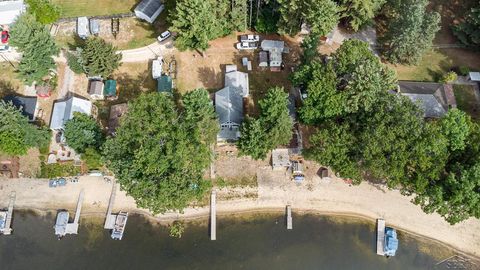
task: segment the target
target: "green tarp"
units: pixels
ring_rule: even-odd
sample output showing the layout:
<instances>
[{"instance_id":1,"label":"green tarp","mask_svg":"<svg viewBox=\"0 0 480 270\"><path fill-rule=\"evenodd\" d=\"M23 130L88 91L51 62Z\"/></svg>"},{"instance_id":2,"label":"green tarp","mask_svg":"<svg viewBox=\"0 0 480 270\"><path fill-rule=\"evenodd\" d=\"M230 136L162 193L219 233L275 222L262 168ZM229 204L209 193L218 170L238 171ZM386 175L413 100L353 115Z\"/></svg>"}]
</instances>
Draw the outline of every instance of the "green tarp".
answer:
<instances>
[{"instance_id":1,"label":"green tarp","mask_svg":"<svg viewBox=\"0 0 480 270\"><path fill-rule=\"evenodd\" d=\"M106 82L105 80L104 91L104 96L109 97L114 97L117 95L116 91L116 87L117 85L116 80L107 80Z\"/></svg>"},{"instance_id":2,"label":"green tarp","mask_svg":"<svg viewBox=\"0 0 480 270\"><path fill-rule=\"evenodd\" d=\"M159 92L172 93L172 79L170 76L162 75L161 77L157 79L157 91Z\"/></svg>"}]
</instances>

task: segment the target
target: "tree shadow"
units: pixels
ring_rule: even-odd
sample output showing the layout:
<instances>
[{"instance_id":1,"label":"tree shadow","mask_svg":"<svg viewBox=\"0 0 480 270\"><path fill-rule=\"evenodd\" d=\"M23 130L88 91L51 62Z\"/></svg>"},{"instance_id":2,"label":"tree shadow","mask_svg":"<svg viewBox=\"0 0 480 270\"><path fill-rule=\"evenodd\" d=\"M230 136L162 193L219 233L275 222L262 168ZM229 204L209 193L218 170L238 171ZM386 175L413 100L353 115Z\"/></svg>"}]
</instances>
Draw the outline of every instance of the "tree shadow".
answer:
<instances>
[{"instance_id":1,"label":"tree shadow","mask_svg":"<svg viewBox=\"0 0 480 270\"><path fill-rule=\"evenodd\" d=\"M209 90L209 92L215 92L219 90L218 87L220 85L224 86L223 85L223 80L225 65L221 63L220 68L221 72L216 72L215 68L209 67L201 67L197 69L199 80L201 81L205 88Z\"/></svg>"},{"instance_id":2,"label":"tree shadow","mask_svg":"<svg viewBox=\"0 0 480 270\"><path fill-rule=\"evenodd\" d=\"M11 82L0 79L0 98L11 95L16 95L17 90L11 83Z\"/></svg>"}]
</instances>

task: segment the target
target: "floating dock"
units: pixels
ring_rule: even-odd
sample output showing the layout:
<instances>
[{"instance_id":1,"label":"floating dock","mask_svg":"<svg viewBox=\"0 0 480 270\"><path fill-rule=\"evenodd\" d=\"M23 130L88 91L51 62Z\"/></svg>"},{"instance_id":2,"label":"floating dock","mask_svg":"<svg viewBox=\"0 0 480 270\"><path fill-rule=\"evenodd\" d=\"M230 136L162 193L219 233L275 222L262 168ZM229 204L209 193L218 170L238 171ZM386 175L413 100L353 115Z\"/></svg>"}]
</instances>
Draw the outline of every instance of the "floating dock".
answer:
<instances>
[{"instance_id":1,"label":"floating dock","mask_svg":"<svg viewBox=\"0 0 480 270\"><path fill-rule=\"evenodd\" d=\"M7 211L0 211L0 233L4 235L10 235L12 232L11 224L13 213L13 208L15 200L16 194L14 191L10 194L10 199Z\"/></svg>"},{"instance_id":2,"label":"floating dock","mask_svg":"<svg viewBox=\"0 0 480 270\"><path fill-rule=\"evenodd\" d=\"M111 230L111 238L115 240L122 240L128 218L128 212L124 212L120 211L117 215L112 214L113 205L115 200L116 192L116 184L115 179L112 184L112 189L108 207L107 210L105 223L103 228Z\"/></svg>"},{"instance_id":3,"label":"floating dock","mask_svg":"<svg viewBox=\"0 0 480 270\"><path fill-rule=\"evenodd\" d=\"M290 230L293 228L293 221L292 217L291 206L289 205L288 204L286 208L287 210L287 229Z\"/></svg>"},{"instance_id":4,"label":"floating dock","mask_svg":"<svg viewBox=\"0 0 480 270\"><path fill-rule=\"evenodd\" d=\"M384 249L385 237L385 220L383 219L377 219L377 254L383 256L385 255Z\"/></svg>"},{"instance_id":5,"label":"floating dock","mask_svg":"<svg viewBox=\"0 0 480 270\"><path fill-rule=\"evenodd\" d=\"M216 192L214 191L212 191L211 196L211 213L210 228L210 232L211 240L216 240Z\"/></svg>"},{"instance_id":6,"label":"floating dock","mask_svg":"<svg viewBox=\"0 0 480 270\"><path fill-rule=\"evenodd\" d=\"M68 211L60 211L57 215L56 223L54 227L55 231L55 235L60 238L61 238L67 234L78 234L79 220L84 197L84 190L82 189L78 198L76 211L73 223L68 223L69 218L69 214Z\"/></svg>"}]
</instances>

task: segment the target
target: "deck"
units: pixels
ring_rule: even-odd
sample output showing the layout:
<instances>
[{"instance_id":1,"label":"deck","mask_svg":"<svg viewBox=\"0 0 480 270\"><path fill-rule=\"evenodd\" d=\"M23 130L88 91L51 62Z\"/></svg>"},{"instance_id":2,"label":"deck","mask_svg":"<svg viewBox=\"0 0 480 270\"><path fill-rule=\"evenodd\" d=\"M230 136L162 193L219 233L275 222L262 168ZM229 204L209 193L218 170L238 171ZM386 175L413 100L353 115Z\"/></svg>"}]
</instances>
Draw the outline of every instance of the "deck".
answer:
<instances>
[{"instance_id":1,"label":"deck","mask_svg":"<svg viewBox=\"0 0 480 270\"><path fill-rule=\"evenodd\" d=\"M384 250L385 231L385 220L381 219L377 219L377 254L383 256L385 255Z\"/></svg>"},{"instance_id":2,"label":"deck","mask_svg":"<svg viewBox=\"0 0 480 270\"><path fill-rule=\"evenodd\" d=\"M13 208L16 196L16 194L13 190L13 192L11 192L10 199L7 212L5 225L4 229L0 231L3 235L10 235L12 231L11 224L13 213Z\"/></svg>"}]
</instances>

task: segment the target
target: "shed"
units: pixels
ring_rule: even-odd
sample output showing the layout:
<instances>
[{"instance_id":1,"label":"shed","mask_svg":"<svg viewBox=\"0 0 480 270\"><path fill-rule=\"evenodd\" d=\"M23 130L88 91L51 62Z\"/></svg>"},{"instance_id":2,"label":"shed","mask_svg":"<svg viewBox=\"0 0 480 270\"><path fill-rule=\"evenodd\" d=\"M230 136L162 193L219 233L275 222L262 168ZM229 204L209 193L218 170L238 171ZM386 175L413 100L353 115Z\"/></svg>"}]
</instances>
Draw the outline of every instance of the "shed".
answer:
<instances>
[{"instance_id":1,"label":"shed","mask_svg":"<svg viewBox=\"0 0 480 270\"><path fill-rule=\"evenodd\" d=\"M88 100L81 98L75 97L71 97L71 98L61 101L54 103L54 105L50 123L50 128L53 130L59 130L63 129L64 125L68 120L72 119L75 112L84 113L91 116L92 107L92 103Z\"/></svg>"},{"instance_id":2,"label":"shed","mask_svg":"<svg viewBox=\"0 0 480 270\"><path fill-rule=\"evenodd\" d=\"M142 0L136 7L134 11L136 16L141 19L142 19L150 23L153 23L162 11L163 11L164 7L160 0Z\"/></svg>"},{"instance_id":3,"label":"shed","mask_svg":"<svg viewBox=\"0 0 480 270\"><path fill-rule=\"evenodd\" d=\"M122 116L126 114L128 107L127 103L124 103L120 104L112 105L110 109L110 114L108 124L108 132L110 135L114 135L116 130L120 124L120 120Z\"/></svg>"},{"instance_id":4,"label":"shed","mask_svg":"<svg viewBox=\"0 0 480 270\"><path fill-rule=\"evenodd\" d=\"M104 94L104 96L108 98L117 97L117 84L116 80L106 80L105 82L103 94Z\"/></svg>"},{"instance_id":5,"label":"shed","mask_svg":"<svg viewBox=\"0 0 480 270\"><path fill-rule=\"evenodd\" d=\"M472 81L478 81L476 82L480 81L480 72L469 72L468 79Z\"/></svg>"},{"instance_id":6,"label":"shed","mask_svg":"<svg viewBox=\"0 0 480 270\"><path fill-rule=\"evenodd\" d=\"M285 148L286 149L276 149L272 150L272 169L277 170L289 168L291 164L289 157L289 150Z\"/></svg>"},{"instance_id":7,"label":"shed","mask_svg":"<svg viewBox=\"0 0 480 270\"><path fill-rule=\"evenodd\" d=\"M161 93L167 93L172 94L172 89L173 85L171 76L163 75L161 77L157 79L157 91Z\"/></svg>"},{"instance_id":8,"label":"shed","mask_svg":"<svg viewBox=\"0 0 480 270\"><path fill-rule=\"evenodd\" d=\"M89 22L87 17L78 17L77 20L77 33L80 38L85 39L90 35L89 28Z\"/></svg>"},{"instance_id":9,"label":"shed","mask_svg":"<svg viewBox=\"0 0 480 270\"><path fill-rule=\"evenodd\" d=\"M259 67L268 67L268 52L266 51L261 51L259 54Z\"/></svg>"},{"instance_id":10,"label":"shed","mask_svg":"<svg viewBox=\"0 0 480 270\"><path fill-rule=\"evenodd\" d=\"M10 95L12 96L6 96L3 100L9 103L10 103L18 109L21 110L22 114L27 117L30 121L34 121L35 119L35 113L37 105L37 97L28 97L16 96Z\"/></svg>"},{"instance_id":11,"label":"shed","mask_svg":"<svg viewBox=\"0 0 480 270\"><path fill-rule=\"evenodd\" d=\"M99 80L90 80L89 82L88 93L92 99L99 100L105 99L104 98L104 85L103 81Z\"/></svg>"},{"instance_id":12,"label":"shed","mask_svg":"<svg viewBox=\"0 0 480 270\"><path fill-rule=\"evenodd\" d=\"M13 1L8 1L3 0L1 1L0 2L0 25L9 25L15 22L18 17L23 13L25 12L26 8L26 7L23 0Z\"/></svg>"},{"instance_id":13,"label":"shed","mask_svg":"<svg viewBox=\"0 0 480 270\"><path fill-rule=\"evenodd\" d=\"M93 35L98 35L100 31L100 25L99 20L95 19L90 19L89 23L90 33Z\"/></svg>"}]
</instances>

